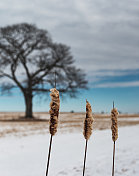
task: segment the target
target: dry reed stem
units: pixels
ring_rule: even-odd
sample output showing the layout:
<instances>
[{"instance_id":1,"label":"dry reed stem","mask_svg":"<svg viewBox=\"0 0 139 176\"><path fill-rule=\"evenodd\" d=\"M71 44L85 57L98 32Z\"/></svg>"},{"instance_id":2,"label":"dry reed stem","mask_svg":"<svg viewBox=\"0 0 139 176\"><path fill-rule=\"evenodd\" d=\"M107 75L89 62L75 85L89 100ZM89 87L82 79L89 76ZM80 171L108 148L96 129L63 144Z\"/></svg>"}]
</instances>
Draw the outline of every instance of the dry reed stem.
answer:
<instances>
[{"instance_id":1,"label":"dry reed stem","mask_svg":"<svg viewBox=\"0 0 139 176\"><path fill-rule=\"evenodd\" d=\"M112 132L112 140L115 141L117 140L118 136L118 123L117 119L118 115L118 112L116 108L113 108L111 111L111 116L112 124L111 128Z\"/></svg>"},{"instance_id":2,"label":"dry reed stem","mask_svg":"<svg viewBox=\"0 0 139 176\"><path fill-rule=\"evenodd\" d=\"M55 88L51 89L50 88L51 94L50 93L51 98L50 109L49 114L50 112L50 124L49 129L50 133L52 136L55 135L56 131L57 133L58 120L59 112L60 104L59 91Z\"/></svg>"},{"instance_id":3,"label":"dry reed stem","mask_svg":"<svg viewBox=\"0 0 139 176\"><path fill-rule=\"evenodd\" d=\"M90 104L86 99L86 117L84 121L84 129L83 134L86 140L88 140L90 137L92 133L93 128L92 127L93 121L94 121L92 113L92 109Z\"/></svg>"}]
</instances>

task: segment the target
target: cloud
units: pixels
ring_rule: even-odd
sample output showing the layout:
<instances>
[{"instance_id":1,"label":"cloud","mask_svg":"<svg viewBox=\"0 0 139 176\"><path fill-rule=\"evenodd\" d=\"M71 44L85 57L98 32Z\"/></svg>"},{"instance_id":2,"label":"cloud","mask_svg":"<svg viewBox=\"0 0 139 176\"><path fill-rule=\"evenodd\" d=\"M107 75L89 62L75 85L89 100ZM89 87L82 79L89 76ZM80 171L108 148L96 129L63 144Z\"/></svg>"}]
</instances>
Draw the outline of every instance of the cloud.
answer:
<instances>
[{"instance_id":1,"label":"cloud","mask_svg":"<svg viewBox=\"0 0 139 176\"><path fill-rule=\"evenodd\" d=\"M139 87L139 81L134 81L130 82L117 82L113 83L109 82L110 83L104 83L92 86L94 87L92 88L114 88L119 87L117 88L121 87L125 87L123 88L128 87Z\"/></svg>"},{"instance_id":2,"label":"cloud","mask_svg":"<svg viewBox=\"0 0 139 176\"><path fill-rule=\"evenodd\" d=\"M0 0L0 9L1 25L4 26L10 24L22 22L36 23L38 27L46 29L51 33L53 40L59 42L64 43L71 46L71 51L76 61L76 65L85 70L89 75L91 72L96 76L93 76L93 82L98 80L102 80L101 74L107 78L108 75L115 76L119 74L125 74L126 70L135 70L139 69L139 48L138 50L139 42L139 31L138 33L139 25L139 0L130 1L132 0L113 1L109 0L72 0L68 1L62 0L33 0L35 1L29 0L20 1L16 0L6 0Z\"/></svg>"},{"instance_id":3,"label":"cloud","mask_svg":"<svg viewBox=\"0 0 139 176\"><path fill-rule=\"evenodd\" d=\"M122 70L124 71L118 70L100 70L96 72L89 72L88 77L89 83L89 87L94 88L99 87L103 88L102 87L106 88L107 87L111 88L114 87L139 87L138 83L139 81L139 69L135 70Z\"/></svg>"}]
</instances>

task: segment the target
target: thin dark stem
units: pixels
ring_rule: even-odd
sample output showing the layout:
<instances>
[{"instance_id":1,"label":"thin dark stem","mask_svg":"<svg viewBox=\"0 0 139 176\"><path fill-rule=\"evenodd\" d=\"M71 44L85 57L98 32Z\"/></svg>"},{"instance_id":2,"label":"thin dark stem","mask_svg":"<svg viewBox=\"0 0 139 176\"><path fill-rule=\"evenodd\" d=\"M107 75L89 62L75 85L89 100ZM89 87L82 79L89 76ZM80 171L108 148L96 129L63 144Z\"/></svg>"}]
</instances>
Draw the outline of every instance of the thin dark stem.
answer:
<instances>
[{"instance_id":1,"label":"thin dark stem","mask_svg":"<svg viewBox=\"0 0 139 176\"><path fill-rule=\"evenodd\" d=\"M112 176L114 176L114 170L115 158L115 142L114 140L113 151L113 161L112 172Z\"/></svg>"},{"instance_id":2,"label":"thin dark stem","mask_svg":"<svg viewBox=\"0 0 139 176\"><path fill-rule=\"evenodd\" d=\"M85 152L84 159L83 174L83 176L85 175L85 169L86 159L87 149L87 145L88 141L86 140Z\"/></svg>"},{"instance_id":3,"label":"thin dark stem","mask_svg":"<svg viewBox=\"0 0 139 176\"><path fill-rule=\"evenodd\" d=\"M55 89L56 87L56 70L55 72Z\"/></svg>"},{"instance_id":4,"label":"thin dark stem","mask_svg":"<svg viewBox=\"0 0 139 176\"><path fill-rule=\"evenodd\" d=\"M113 110L114 108L114 100L113 102Z\"/></svg>"},{"instance_id":5,"label":"thin dark stem","mask_svg":"<svg viewBox=\"0 0 139 176\"><path fill-rule=\"evenodd\" d=\"M50 138L49 150L47 163L46 176L48 175L49 166L50 156L52 143L52 134Z\"/></svg>"}]
</instances>

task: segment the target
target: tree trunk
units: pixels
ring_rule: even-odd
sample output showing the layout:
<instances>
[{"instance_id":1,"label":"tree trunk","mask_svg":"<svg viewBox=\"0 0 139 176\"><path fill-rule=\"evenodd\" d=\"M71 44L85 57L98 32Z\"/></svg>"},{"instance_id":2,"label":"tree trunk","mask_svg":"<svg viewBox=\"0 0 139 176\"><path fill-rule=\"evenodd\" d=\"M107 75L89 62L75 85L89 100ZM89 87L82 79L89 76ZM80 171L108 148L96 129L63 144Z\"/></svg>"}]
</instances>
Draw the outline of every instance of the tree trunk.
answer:
<instances>
[{"instance_id":1,"label":"tree trunk","mask_svg":"<svg viewBox=\"0 0 139 176\"><path fill-rule=\"evenodd\" d=\"M32 102L33 98L32 94L24 94L25 102L25 109L26 107L25 114L25 118L33 118L33 111L32 113L33 103Z\"/></svg>"}]
</instances>

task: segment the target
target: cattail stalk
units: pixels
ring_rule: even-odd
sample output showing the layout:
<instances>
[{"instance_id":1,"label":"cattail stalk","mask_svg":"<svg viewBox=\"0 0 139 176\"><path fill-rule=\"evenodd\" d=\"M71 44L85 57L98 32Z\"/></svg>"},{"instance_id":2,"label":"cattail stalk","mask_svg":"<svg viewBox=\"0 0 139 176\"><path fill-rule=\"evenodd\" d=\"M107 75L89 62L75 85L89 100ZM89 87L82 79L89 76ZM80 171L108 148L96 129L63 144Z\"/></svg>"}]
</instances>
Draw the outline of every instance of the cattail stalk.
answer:
<instances>
[{"instance_id":1,"label":"cattail stalk","mask_svg":"<svg viewBox=\"0 0 139 176\"><path fill-rule=\"evenodd\" d=\"M52 136L51 134L50 140L49 149L48 156L47 165L46 172L46 176L48 175L49 166L50 156L52 143Z\"/></svg>"},{"instance_id":2,"label":"cattail stalk","mask_svg":"<svg viewBox=\"0 0 139 176\"><path fill-rule=\"evenodd\" d=\"M54 88L50 90L51 92L50 97L51 95L50 109L49 114L50 112L50 124L49 129L51 137L50 138L50 142L48 156L47 165L46 172L46 176L48 175L49 165L51 150L52 142L52 138L55 134L57 131L58 122L59 110L60 104L59 91L55 88Z\"/></svg>"},{"instance_id":3,"label":"cattail stalk","mask_svg":"<svg viewBox=\"0 0 139 176\"><path fill-rule=\"evenodd\" d=\"M113 108L111 112L111 116L112 124L111 128L112 132L113 148L113 157L112 172L112 176L114 176L114 172L115 160L115 147L116 141L118 138L118 123L117 119L118 115L118 112L116 108L114 108L114 101L113 103Z\"/></svg>"},{"instance_id":4,"label":"cattail stalk","mask_svg":"<svg viewBox=\"0 0 139 176\"><path fill-rule=\"evenodd\" d=\"M85 138L86 142L85 149L84 159L83 172L83 176L85 175L85 168L86 162L87 148L88 141L92 133L92 128L93 130L92 126L94 119L93 120L92 109L90 104L86 99L86 117L84 121L84 129L83 134Z\"/></svg>"}]
</instances>

